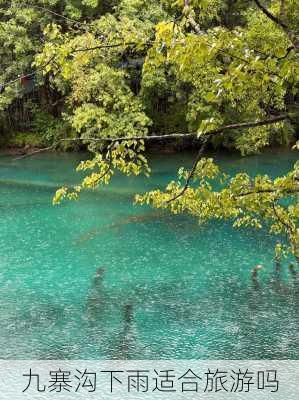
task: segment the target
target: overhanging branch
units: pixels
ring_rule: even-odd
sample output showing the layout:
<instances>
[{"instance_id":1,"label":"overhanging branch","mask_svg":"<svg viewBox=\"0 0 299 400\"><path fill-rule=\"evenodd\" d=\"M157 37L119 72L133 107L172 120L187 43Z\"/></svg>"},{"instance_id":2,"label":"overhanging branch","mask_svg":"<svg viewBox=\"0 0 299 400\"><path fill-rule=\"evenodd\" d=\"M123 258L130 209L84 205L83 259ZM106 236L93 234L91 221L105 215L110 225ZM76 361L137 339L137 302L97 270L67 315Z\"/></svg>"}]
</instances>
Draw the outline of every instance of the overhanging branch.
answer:
<instances>
[{"instance_id":1,"label":"overhanging branch","mask_svg":"<svg viewBox=\"0 0 299 400\"><path fill-rule=\"evenodd\" d=\"M237 124L233 124L227 125L217 129L206 132L202 138L199 138L202 140L202 144L186 181L186 184L183 189L183 194L185 193L194 174L198 163L202 155L206 148L206 146L210 137L217 134L220 134L228 130L245 129L245 128L254 127L272 124L288 119L288 114L285 114L264 120L253 122L246 122ZM198 138L198 133L192 133L178 134L174 133L174 134L144 136L110 138L108 137L102 138L89 138L91 137L83 138L70 138L60 139L60 141L81 141L104 142L109 142L109 148L113 143L133 140L143 140L147 142L157 140L184 138ZM55 149L56 145L54 143L52 146L45 148L39 149L27 154L21 156L16 158L17 159L27 158L28 157L33 156L39 153L49 151Z\"/></svg>"},{"instance_id":2,"label":"overhanging branch","mask_svg":"<svg viewBox=\"0 0 299 400\"><path fill-rule=\"evenodd\" d=\"M254 190L242 193L234 196L234 198L240 198L249 196L254 195L275 194L282 193L284 194L293 195L299 193L299 187L296 189L292 189L274 188L264 189Z\"/></svg>"},{"instance_id":3,"label":"overhanging branch","mask_svg":"<svg viewBox=\"0 0 299 400\"><path fill-rule=\"evenodd\" d=\"M294 231L293 227L282 218L282 216L280 216L276 207L276 205L275 201L273 201L272 206L273 211L276 218L280 223L282 225L285 227L287 232L293 233Z\"/></svg>"},{"instance_id":4,"label":"overhanging branch","mask_svg":"<svg viewBox=\"0 0 299 400\"><path fill-rule=\"evenodd\" d=\"M177 133L161 135L139 136L128 136L113 138L108 137L100 138L87 137L83 138L78 137L76 138L69 138L61 139L61 141L83 141L104 142L106 141L111 143L116 142L128 141L133 140L140 140L151 141L168 139L187 138L198 138L198 132L193 132L191 133ZM289 118L289 114L285 114L273 117L264 120L244 122L244 123L231 124L212 130L208 131L203 134L204 137L220 134L226 131L233 130L242 129L267 125L274 124Z\"/></svg>"},{"instance_id":5,"label":"overhanging branch","mask_svg":"<svg viewBox=\"0 0 299 400\"><path fill-rule=\"evenodd\" d=\"M208 138L206 137L201 146L197 154L196 158L190 171L187 177L185 184L180 192L169 200L167 201L167 205L168 204L176 200L180 197L184 195L185 191L186 192L190 185L191 179L192 179L194 175L198 164L206 148L208 140Z\"/></svg>"},{"instance_id":6,"label":"overhanging branch","mask_svg":"<svg viewBox=\"0 0 299 400\"><path fill-rule=\"evenodd\" d=\"M19 160L22 159L33 156L40 153L52 150L55 148L55 145L51 145L53 146L48 146L50 147L35 150L26 154L24 154L13 159L13 161Z\"/></svg>"},{"instance_id":7,"label":"overhanging branch","mask_svg":"<svg viewBox=\"0 0 299 400\"><path fill-rule=\"evenodd\" d=\"M266 125L270 123L273 123L286 119L286 116L275 117L275 122L273 118L269 119L270 120L259 121L255 123L248 123L236 124L228 125L222 128L222 130L214 130L206 133L204 139L204 140L195 160L191 170L188 175L185 183L181 191L176 195L167 201L167 205L168 204L176 200L185 194L190 185L191 180L195 173L198 164L202 156L207 144L209 138L217 133L221 133L226 130L245 128L251 127L258 126Z\"/></svg>"}]
</instances>

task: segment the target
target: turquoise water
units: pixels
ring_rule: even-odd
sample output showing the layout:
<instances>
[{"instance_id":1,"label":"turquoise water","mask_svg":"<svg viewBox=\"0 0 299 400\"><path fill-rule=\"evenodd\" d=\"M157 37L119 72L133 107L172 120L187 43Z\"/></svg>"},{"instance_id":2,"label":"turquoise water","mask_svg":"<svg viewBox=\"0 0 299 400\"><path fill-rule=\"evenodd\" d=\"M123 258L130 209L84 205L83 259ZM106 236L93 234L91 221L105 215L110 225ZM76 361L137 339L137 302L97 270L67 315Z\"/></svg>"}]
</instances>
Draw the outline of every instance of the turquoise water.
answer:
<instances>
[{"instance_id":1,"label":"turquoise water","mask_svg":"<svg viewBox=\"0 0 299 400\"><path fill-rule=\"evenodd\" d=\"M84 155L54 155L50 154L17 161L5 156L0 156L0 358L29 359L99 359L103 358L156 359L176 358L189 359L299 359L299 342L298 281L289 275L286 267L280 277L275 277L273 266L273 246L276 239L262 232L251 230L235 231L227 223L211 223L200 227L194 219L184 216L172 216L148 208L132 206L133 194L165 184L173 177L179 165L191 165L192 154L159 156L152 159L153 179L115 177L112 185L100 191L85 193L79 202L67 203L57 207L51 206L51 199L58 186L77 182L79 178L73 168ZM231 155L215 156L226 172L232 173L239 170L276 176L290 169L296 158L296 153L284 152L246 158ZM266 267L260 274L260 286L254 286L251 281L250 269L259 262ZM96 272L102 266L106 271L100 271L97 279Z\"/></svg>"}]
</instances>

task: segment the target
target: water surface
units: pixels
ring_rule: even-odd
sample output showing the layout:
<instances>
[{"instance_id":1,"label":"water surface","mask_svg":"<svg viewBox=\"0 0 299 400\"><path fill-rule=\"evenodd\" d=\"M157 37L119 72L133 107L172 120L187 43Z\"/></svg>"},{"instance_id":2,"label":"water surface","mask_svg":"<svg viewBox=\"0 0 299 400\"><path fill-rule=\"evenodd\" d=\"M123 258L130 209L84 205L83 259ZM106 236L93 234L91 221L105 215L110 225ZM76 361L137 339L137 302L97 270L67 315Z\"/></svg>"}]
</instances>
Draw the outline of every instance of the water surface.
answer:
<instances>
[{"instance_id":1,"label":"water surface","mask_svg":"<svg viewBox=\"0 0 299 400\"><path fill-rule=\"evenodd\" d=\"M153 179L115 177L111 186L96 192L85 193L79 202L65 203L57 207L51 205L52 196L59 185L77 183L79 178L73 169L85 155L44 155L14 162L12 157L0 156L0 358L31 359L90 359L113 358L156 359L171 358L194 359L299 359L298 306L299 295L297 281L288 275L286 262L281 277L275 277L273 266L273 248L276 239L262 231L232 229L229 224L220 222L199 226L195 220L186 216L172 216L166 213L132 205L133 195L165 184L173 178L179 165L189 165L193 162L190 154L154 157L152 161ZM261 173L277 176L289 170L295 162L296 153L284 152L246 158L229 155L215 156L226 172L246 171L253 175ZM258 262L266 267L261 273L259 287L252 285L249 271Z\"/></svg>"}]
</instances>

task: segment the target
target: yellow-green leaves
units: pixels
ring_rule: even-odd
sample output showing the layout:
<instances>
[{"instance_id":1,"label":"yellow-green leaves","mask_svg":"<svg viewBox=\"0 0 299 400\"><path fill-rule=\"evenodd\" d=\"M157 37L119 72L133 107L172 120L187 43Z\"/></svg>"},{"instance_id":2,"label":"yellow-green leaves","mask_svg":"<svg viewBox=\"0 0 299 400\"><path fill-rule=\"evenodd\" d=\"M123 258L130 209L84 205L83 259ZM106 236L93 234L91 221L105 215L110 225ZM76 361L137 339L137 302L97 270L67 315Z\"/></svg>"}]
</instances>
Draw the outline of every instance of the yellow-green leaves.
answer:
<instances>
[{"instance_id":1,"label":"yellow-green leaves","mask_svg":"<svg viewBox=\"0 0 299 400\"><path fill-rule=\"evenodd\" d=\"M68 189L65 187L63 187L57 190L53 199L53 204L56 205L60 203L65 197L67 194Z\"/></svg>"},{"instance_id":2,"label":"yellow-green leaves","mask_svg":"<svg viewBox=\"0 0 299 400\"><path fill-rule=\"evenodd\" d=\"M273 144L289 144L293 142L298 113L295 102L298 95L298 53L291 47L294 43L291 37L255 7L249 7L247 2L229 2L217 0L189 0L187 7L183 0L121 0L115 3L92 0L76 1L66 0L63 5L61 18L54 14L43 14L29 7L22 13L16 7L17 3L2 12L5 17L1 23L0 36L4 67L1 81L5 81L32 68L36 69L40 87L44 92L53 96L46 105L53 114L52 119L61 118L65 124L46 126L45 135L52 138L78 137L78 143L88 146L95 156L77 167L85 175L80 184L72 189L64 187L58 190L53 200L55 205L64 199L77 199L83 189L94 190L109 183L116 173L135 176L150 173L144 151L144 142L132 138L145 138L152 133L197 133L197 141L208 140L212 145L237 150L244 155L256 153ZM189 213L202 222L212 219L231 220L235 227L267 227L272 234L288 234L291 250L295 255L298 242L298 165L292 172L274 180L263 175L252 178L240 172L230 179L223 174L211 159L204 158L198 162L190 180L190 171L180 167L177 180L169 182L164 190L154 190L135 199L137 203L168 209L174 213ZM286 113L290 116L289 120L269 125L219 132L219 128L228 125L262 120ZM296 11L298 0L285 2L285 18L295 35L298 22ZM18 95L18 81L15 86L7 88L0 98L0 110L6 109ZM274 14L278 15L280 2L275 0L269 6ZM205 135L214 130L216 135ZM56 0L47 6L56 6ZM68 18L80 20L78 24Z\"/></svg>"},{"instance_id":3,"label":"yellow-green leaves","mask_svg":"<svg viewBox=\"0 0 299 400\"><path fill-rule=\"evenodd\" d=\"M109 184L112 177L117 171L127 176L133 175L137 176L143 173L148 177L151 172L146 158L142 153L144 150L144 145L143 141L130 140L124 141L113 141L107 145L105 150L101 153L96 154L93 159L81 162L77 167L78 172L91 172L83 178L82 183L72 188L63 187L57 190L53 200L53 204L58 204L65 198L72 200L77 199L80 193L84 189L89 189L94 190L103 185Z\"/></svg>"},{"instance_id":4,"label":"yellow-green leaves","mask_svg":"<svg viewBox=\"0 0 299 400\"><path fill-rule=\"evenodd\" d=\"M297 256L299 249L299 237L298 232L299 210L298 198L299 194L298 173L298 165L294 165L294 170L285 176L273 180L265 175L260 175L252 179L247 173L240 173L230 179L223 175L212 159L201 158L193 175L192 184L187 186L189 172L181 168L178 173L178 182L173 181L168 184L164 191L154 190L143 195L137 195L134 201L138 204L149 204L156 208L169 209L173 214L187 213L196 217L200 223L215 219L232 220L235 228L248 227L259 229L264 226L268 228L271 233L280 235L284 233L288 235L290 245L286 250Z\"/></svg>"}]
</instances>

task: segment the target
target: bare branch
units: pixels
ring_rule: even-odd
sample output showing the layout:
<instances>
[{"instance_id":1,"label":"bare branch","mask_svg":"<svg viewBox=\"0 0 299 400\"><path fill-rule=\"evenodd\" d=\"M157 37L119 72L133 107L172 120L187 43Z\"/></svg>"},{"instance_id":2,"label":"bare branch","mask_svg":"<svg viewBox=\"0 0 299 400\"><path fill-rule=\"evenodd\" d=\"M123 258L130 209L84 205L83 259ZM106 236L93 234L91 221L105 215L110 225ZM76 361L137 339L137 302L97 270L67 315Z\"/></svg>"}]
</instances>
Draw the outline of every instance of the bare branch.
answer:
<instances>
[{"instance_id":1,"label":"bare branch","mask_svg":"<svg viewBox=\"0 0 299 400\"><path fill-rule=\"evenodd\" d=\"M194 132L192 133L177 133L161 135L141 136L135 136L129 137L127 136L115 138L103 137L105 138L95 138L91 137L79 138L71 138L61 139L61 141L95 141L104 142L106 141L111 143L116 142L128 141L133 140L140 140L151 141L168 139L185 138L198 138L198 132ZM203 136L210 136L223 133L224 131L240 129L268 125L276 123L285 120L289 118L288 114L272 117L268 119L253 122L247 122L227 125L207 132Z\"/></svg>"},{"instance_id":2,"label":"bare branch","mask_svg":"<svg viewBox=\"0 0 299 400\"><path fill-rule=\"evenodd\" d=\"M227 125L218 129L209 131L205 133L204 137L202 137L202 144L192 167L191 171L189 173L184 186L180 192L173 198L166 202L169 203L177 199L183 195L189 187L192 179L196 170L198 164L206 148L209 138L214 135L222 133L227 130L234 130L239 129L266 125L276 123L284 120L288 118L288 114L285 115L277 116L269 119L255 122L249 122L234 124ZM108 138L85 138L61 139L61 141L76 141L81 140L88 141L99 141L103 142L108 141L110 148L113 143L134 140L143 140L150 141L152 140L174 138L182 138L191 137L198 138L198 133L188 133L186 134L179 134L157 135L150 136L144 137L140 136L132 137ZM39 153L47 151L52 149L56 146L54 145L43 149L40 149L17 158L14 160L17 160L32 156Z\"/></svg>"},{"instance_id":3,"label":"bare branch","mask_svg":"<svg viewBox=\"0 0 299 400\"><path fill-rule=\"evenodd\" d=\"M38 149L29 153L23 155L15 158L12 160L14 161L22 159L29 157L30 157L39 153L45 152L48 151L52 150L56 147L53 145L51 146L50 146L46 148Z\"/></svg>"}]
</instances>

